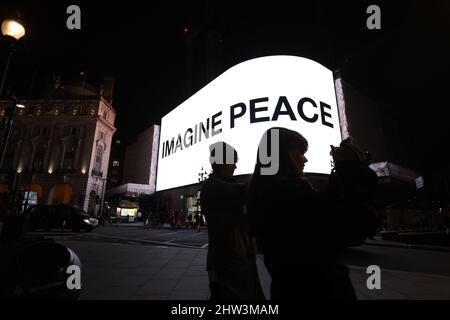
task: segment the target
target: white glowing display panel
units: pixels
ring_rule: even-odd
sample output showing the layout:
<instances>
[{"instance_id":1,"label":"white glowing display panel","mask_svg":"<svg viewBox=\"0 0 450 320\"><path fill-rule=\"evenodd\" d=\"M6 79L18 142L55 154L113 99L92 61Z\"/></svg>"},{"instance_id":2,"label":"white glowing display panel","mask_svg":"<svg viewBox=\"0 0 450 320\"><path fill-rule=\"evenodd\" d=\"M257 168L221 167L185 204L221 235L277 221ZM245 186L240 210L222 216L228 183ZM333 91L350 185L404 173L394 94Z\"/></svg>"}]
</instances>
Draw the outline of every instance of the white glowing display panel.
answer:
<instances>
[{"instance_id":1,"label":"white glowing display panel","mask_svg":"<svg viewBox=\"0 0 450 320\"><path fill-rule=\"evenodd\" d=\"M294 56L268 56L250 60L239 64L229 69L165 116L162 120L158 160L157 183L157 191L198 183L199 174L203 169L209 173L211 169L209 162L209 146L218 141L224 141L233 146L238 152L240 158L234 175L249 174L253 173L259 141L266 130L272 127L283 127L300 132L309 141L309 151L305 154L309 161L305 167L305 172L330 173L331 168L330 145L338 145L341 140L341 136L333 75L331 71L318 63L308 59Z\"/></svg>"}]
</instances>

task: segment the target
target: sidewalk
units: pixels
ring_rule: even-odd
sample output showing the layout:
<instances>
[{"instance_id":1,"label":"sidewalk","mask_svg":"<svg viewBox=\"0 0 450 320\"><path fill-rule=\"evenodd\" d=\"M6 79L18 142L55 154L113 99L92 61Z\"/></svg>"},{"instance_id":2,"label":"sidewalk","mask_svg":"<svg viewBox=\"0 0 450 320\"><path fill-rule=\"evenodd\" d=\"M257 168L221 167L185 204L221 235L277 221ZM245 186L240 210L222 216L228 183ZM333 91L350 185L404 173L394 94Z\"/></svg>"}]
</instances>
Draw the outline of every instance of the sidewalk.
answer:
<instances>
[{"instance_id":1,"label":"sidewalk","mask_svg":"<svg viewBox=\"0 0 450 320\"><path fill-rule=\"evenodd\" d=\"M424 250L439 251L450 252L450 247L442 246L427 245L417 244L412 244L394 241L389 241L378 239L367 239L365 242L366 245L382 246L399 248L412 249Z\"/></svg>"},{"instance_id":2,"label":"sidewalk","mask_svg":"<svg viewBox=\"0 0 450 320\"><path fill-rule=\"evenodd\" d=\"M209 298L208 278L205 270L206 258L206 250L168 247L166 248L151 246L94 242L77 242L63 241L63 243L77 252L83 264L82 273L83 288L80 299L85 300L204 300ZM381 270L381 290L368 290L366 286L368 276L364 268L350 266L351 271L350 275L359 299L363 300L386 299L450 299L450 277L446 277L389 270ZM263 289L267 298L270 298L270 276L265 268L261 257L258 257L258 268Z\"/></svg>"}]
</instances>

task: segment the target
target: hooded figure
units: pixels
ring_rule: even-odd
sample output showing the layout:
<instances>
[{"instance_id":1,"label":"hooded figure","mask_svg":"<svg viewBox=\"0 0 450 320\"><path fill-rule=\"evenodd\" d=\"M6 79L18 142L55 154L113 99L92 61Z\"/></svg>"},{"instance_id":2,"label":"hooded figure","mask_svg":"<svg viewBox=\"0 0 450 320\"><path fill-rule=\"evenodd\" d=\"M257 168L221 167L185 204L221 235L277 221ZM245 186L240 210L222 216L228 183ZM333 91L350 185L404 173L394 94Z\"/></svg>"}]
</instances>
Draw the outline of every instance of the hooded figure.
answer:
<instances>
[{"instance_id":1,"label":"hooded figure","mask_svg":"<svg viewBox=\"0 0 450 320\"><path fill-rule=\"evenodd\" d=\"M235 181L233 177L238 159L236 149L223 142L219 142L210 146L210 161L213 171L202 186L201 197L202 212L207 220L209 240L207 262L207 269L209 276L211 295L211 300L253 300L264 299L258 276L256 261L256 241L249 236L247 216L245 212L246 194L246 185Z\"/></svg>"}]
</instances>

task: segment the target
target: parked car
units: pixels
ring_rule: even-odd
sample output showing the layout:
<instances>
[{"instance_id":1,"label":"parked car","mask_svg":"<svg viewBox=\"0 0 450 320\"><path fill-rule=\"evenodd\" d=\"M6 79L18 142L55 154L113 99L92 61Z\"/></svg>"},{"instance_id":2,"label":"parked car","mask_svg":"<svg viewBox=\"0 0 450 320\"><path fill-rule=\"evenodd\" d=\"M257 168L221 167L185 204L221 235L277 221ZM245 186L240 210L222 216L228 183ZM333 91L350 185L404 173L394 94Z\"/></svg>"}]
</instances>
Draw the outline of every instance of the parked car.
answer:
<instances>
[{"instance_id":1,"label":"parked car","mask_svg":"<svg viewBox=\"0 0 450 320\"><path fill-rule=\"evenodd\" d=\"M35 205L28 208L25 214L29 215L29 226L30 230L42 229L49 230L55 228L62 230L65 229L70 229L75 232L78 232L82 230L90 231L98 225L98 219L89 215L80 208L67 206L55 205Z\"/></svg>"}]
</instances>

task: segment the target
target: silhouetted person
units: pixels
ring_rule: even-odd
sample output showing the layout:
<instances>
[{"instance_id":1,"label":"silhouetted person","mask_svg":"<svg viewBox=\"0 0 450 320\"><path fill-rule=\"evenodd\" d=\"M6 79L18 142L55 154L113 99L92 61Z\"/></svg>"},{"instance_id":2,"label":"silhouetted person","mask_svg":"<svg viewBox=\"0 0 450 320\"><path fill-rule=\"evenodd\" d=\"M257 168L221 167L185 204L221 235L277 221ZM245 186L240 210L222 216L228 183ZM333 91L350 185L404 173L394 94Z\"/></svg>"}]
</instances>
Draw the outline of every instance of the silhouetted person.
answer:
<instances>
[{"instance_id":1,"label":"silhouetted person","mask_svg":"<svg viewBox=\"0 0 450 320\"><path fill-rule=\"evenodd\" d=\"M201 232L202 220L203 218L201 214L197 212L194 216L194 217L196 224L197 228L197 232Z\"/></svg>"},{"instance_id":2,"label":"silhouetted person","mask_svg":"<svg viewBox=\"0 0 450 320\"><path fill-rule=\"evenodd\" d=\"M357 299L348 275L350 270L338 262L339 252L348 246L361 244L376 229L374 212L370 207L370 194L377 182L376 174L369 168L361 152L348 141L341 143L341 147L331 149L336 166L330 177L330 185L327 194L316 192L304 178L304 167L308 160L305 155L308 149L308 141L298 133L284 128L271 128L262 138L258 150L262 150L260 154L271 154L272 164L278 160L278 171L267 174L260 170L269 167L263 165L258 157L249 192L249 203L248 207L252 233L258 237L264 256L264 262L272 278L271 289L271 299ZM271 152L267 153L267 141L278 129L279 139L269 145ZM273 228L273 220L285 222L278 228Z\"/></svg>"},{"instance_id":3,"label":"silhouetted person","mask_svg":"<svg viewBox=\"0 0 450 320\"><path fill-rule=\"evenodd\" d=\"M188 218L188 223L189 227L191 227L192 221L193 216L192 218L192 212L189 212L188 215L187 220Z\"/></svg>"},{"instance_id":4,"label":"silhouetted person","mask_svg":"<svg viewBox=\"0 0 450 320\"><path fill-rule=\"evenodd\" d=\"M213 172L204 183L201 190L202 200L202 212L207 220L209 241L207 261L207 269L209 276L211 295L211 300L232 300L247 299L251 300L264 299L258 276L256 262L256 242L248 235L248 223L244 208L246 200L246 185L235 181L233 175L236 168L237 152L229 145L223 142L219 142L210 146L210 160Z\"/></svg>"}]
</instances>

